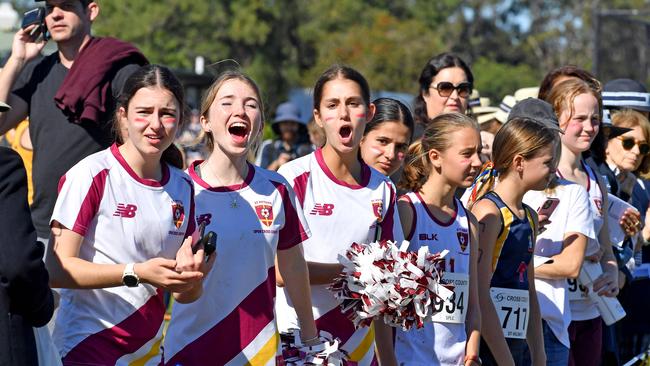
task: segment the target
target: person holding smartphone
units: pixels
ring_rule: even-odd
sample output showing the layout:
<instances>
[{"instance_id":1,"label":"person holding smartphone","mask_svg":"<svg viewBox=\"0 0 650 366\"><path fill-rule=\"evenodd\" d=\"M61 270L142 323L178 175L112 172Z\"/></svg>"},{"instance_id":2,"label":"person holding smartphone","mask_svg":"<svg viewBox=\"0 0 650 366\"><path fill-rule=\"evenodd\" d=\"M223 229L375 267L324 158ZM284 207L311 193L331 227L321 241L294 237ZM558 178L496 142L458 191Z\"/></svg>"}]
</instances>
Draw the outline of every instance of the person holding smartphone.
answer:
<instances>
[{"instance_id":1,"label":"person holding smartphone","mask_svg":"<svg viewBox=\"0 0 650 366\"><path fill-rule=\"evenodd\" d=\"M296 310L303 343L311 345L319 342L312 312L307 266L302 254L302 243L310 234L299 202L289 183L280 174L249 164L245 158L262 131L264 111L259 88L251 78L237 71L227 71L219 75L207 92L201 104L200 119L206 144L211 153L205 161L195 161L188 169L195 192L197 224L216 234L218 255L215 267L196 291L205 293L199 300L190 304L173 303L172 317L164 342L164 362L168 365L266 365L275 363L280 341L274 311L274 300L276 293L276 272L282 276L289 297Z\"/></svg>"},{"instance_id":2,"label":"person holding smartphone","mask_svg":"<svg viewBox=\"0 0 650 366\"><path fill-rule=\"evenodd\" d=\"M43 5L44 21L50 40L56 43L59 52L40 58L40 52L48 41L32 32L41 27L39 15L34 12L32 20L26 19L26 28L18 30L14 35L11 53L0 73L0 100L13 106L11 110L0 113L0 136L17 125L29 116L29 130L33 145L33 175L34 195L31 207L32 216L39 240L47 244L50 232L49 222L57 196L57 182L69 169L85 157L109 147L113 142L112 121L117 98L128 76L148 61L132 44L110 38L91 37L91 26L99 14L99 4L90 0L49 0L35 2Z\"/></svg>"},{"instance_id":3,"label":"person holding smartphone","mask_svg":"<svg viewBox=\"0 0 650 366\"><path fill-rule=\"evenodd\" d=\"M148 65L138 70L130 76L120 97L114 123L117 131L123 128L126 133L117 133L115 144L82 160L62 177L59 184L60 190L52 218L52 243L47 260L52 286L61 288L61 302L53 333L53 340L59 351L64 365L127 365L137 360L143 364L154 361L162 335L165 309L162 292L170 290L178 301L191 302L200 296L201 282L214 263L214 254L206 264L202 247L194 254L192 248L195 226L193 188L187 175L181 169L182 163L173 141L184 120L184 95L181 83L167 67Z\"/></svg>"},{"instance_id":4,"label":"person holding smartphone","mask_svg":"<svg viewBox=\"0 0 650 366\"><path fill-rule=\"evenodd\" d=\"M589 198L586 190L581 185L556 177L544 191L529 191L524 197L524 202L533 208L537 208L540 222L543 226L537 235L534 255L550 258L551 260L535 268L535 284L542 320L542 327L547 364L551 366L564 366L568 364L570 343L568 328L571 322L571 313L569 303L569 286L578 287L577 278L583 261L588 239L594 240L595 236ZM556 118L551 106L547 104L547 117L552 120Z\"/></svg>"},{"instance_id":5,"label":"person holding smartphone","mask_svg":"<svg viewBox=\"0 0 650 366\"><path fill-rule=\"evenodd\" d=\"M614 297L619 293L617 263L612 251L608 230L608 218L605 211L609 206L605 185L596 171L583 160L582 153L590 149L601 127L601 113L602 97L599 89L595 89L594 84L573 78L561 82L552 88L548 96L548 101L553 107L563 133L561 136L562 150L557 171L558 176L583 186L588 192L596 239L588 239L585 261L596 263L602 268L602 274L593 283L593 291L601 296ZM588 298L585 289L578 286L574 292L569 283L570 303L572 320L569 330L571 346L570 351L569 365L599 365L601 361L602 337L602 320L595 302Z\"/></svg>"}]
</instances>

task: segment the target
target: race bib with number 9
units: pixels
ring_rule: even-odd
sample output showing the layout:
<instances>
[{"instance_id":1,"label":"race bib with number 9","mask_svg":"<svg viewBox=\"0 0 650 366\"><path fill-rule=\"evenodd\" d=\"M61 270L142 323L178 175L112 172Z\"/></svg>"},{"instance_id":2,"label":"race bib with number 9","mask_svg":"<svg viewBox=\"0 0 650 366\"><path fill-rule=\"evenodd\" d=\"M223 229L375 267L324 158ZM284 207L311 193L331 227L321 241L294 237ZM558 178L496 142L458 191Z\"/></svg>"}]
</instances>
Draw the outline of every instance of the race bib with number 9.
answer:
<instances>
[{"instance_id":1,"label":"race bib with number 9","mask_svg":"<svg viewBox=\"0 0 650 366\"><path fill-rule=\"evenodd\" d=\"M469 277L467 274L444 272L442 277L445 281L454 285L453 295L447 301L437 298L434 301L432 305L436 313L432 316L431 320L434 322L463 324L465 320L467 309L469 282Z\"/></svg>"},{"instance_id":2,"label":"race bib with number 9","mask_svg":"<svg viewBox=\"0 0 650 366\"><path fill-rule=\"evenodd\" d=\"M529 292L526 290L511 289L494 287L490 289L491 291L491 297L503 329L505 338L512 338L525 339L526 337L529 314Z\"/></svg>"},{"instance_id":3,"label":"race bib with number 9","mask_svg":"<svg viewBox=\"0 0 650 366\"><path fill-rule=\"evenodd\" d=\"M570 301L588 300L588 288L580 283L577 279L567 279L567 283L568 297Z\"/></svg>"}]
</instances>

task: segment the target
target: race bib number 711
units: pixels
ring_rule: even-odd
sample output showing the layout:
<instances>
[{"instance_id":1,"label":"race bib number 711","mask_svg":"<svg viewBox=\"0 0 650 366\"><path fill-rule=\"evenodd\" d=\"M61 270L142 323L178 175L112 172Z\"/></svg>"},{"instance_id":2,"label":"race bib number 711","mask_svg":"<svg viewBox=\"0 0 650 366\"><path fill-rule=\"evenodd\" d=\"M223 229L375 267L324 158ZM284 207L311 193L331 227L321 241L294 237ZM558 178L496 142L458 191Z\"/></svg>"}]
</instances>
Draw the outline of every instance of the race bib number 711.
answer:
<instances>
[{"instance_id":1,"label":"race bib number 711","mask_svg":"<svg viewBox=\"0 0 650 366\"><path fill-rule=\"evenodd\" d=\"M494 287L490 289L491 291L491 297L503 329L505 338L512 338L525 339L526 337L529 315L529 292L526 290L511 289Z\"/></svg>"}]
</instances>

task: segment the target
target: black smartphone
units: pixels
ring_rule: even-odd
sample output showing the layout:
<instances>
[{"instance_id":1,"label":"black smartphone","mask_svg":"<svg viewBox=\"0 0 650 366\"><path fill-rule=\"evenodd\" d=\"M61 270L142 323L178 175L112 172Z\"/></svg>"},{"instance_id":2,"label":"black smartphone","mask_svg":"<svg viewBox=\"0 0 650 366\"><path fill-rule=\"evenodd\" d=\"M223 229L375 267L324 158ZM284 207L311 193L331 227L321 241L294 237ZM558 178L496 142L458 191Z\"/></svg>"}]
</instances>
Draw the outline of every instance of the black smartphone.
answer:
<instances>
[{"instance_id":1,"label":"black smartphone","mask_svg":"<svg viewBox=\"0 0 650 366\"><path fill-rule=\"evenodd\" d=\"M194 253L199 249L197 249L202 243L204 250L204 254L207 262L210 255L215 252L216 248L217 235L214 231L210 231L205 235L205 227L207 223L203 222L199 225L199 229L200 239L193 248Z\"/></svg>"},{"instance_id":2,"label":"black smartphone","mask_svg":"<svg viewBox=\"0 0 650 366\"><path fill-rule=\"evenodd\" d=\"M36 24L37 26L32 29L29 35L32 40L35 41L41 36L47 41L48 35L47 28L45 24L45 10L42 6L25 12L22 20L21 27L23 29Z\"/></svg>"}]
</instances>

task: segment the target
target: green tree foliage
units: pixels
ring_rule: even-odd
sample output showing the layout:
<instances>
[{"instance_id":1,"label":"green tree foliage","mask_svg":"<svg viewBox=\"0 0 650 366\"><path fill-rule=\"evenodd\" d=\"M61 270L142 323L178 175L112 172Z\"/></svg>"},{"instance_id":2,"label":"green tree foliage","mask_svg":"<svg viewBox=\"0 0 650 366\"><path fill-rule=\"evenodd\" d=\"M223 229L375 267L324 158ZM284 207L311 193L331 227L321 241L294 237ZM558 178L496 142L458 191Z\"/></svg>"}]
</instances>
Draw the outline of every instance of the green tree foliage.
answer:
<instances>
[{"instance_id":1,"label":"green tree foliage","mask_svg":"<svg viewBox=\"0 0 650 366\"><path fill-rule=\"evenodd\" d=\"M537 85L547 71L562 64L572 63L587 68L592 66L593 44L592 16L595 9L612 8L650 10L648 0L588 0L581 2L565 0L415 0L401 1L379 0L192 0L111 0L100 2L101 12L94 28L96 34L113 36L133 42L154 62L168 65L175 68L192 69L196 56L203 56L208 64L230 58L235 59L261 86L268 104L274 106L285 98L289 88L297 86L311 87L320 72L335 62L346 63L362 71L374 89L379 89L413 93L417 88L417 78L422 67L431 56L444 51L456 52L472 65L477 88L485 95L496 101L522 87Z\"/></svg>"}]
</instances>

